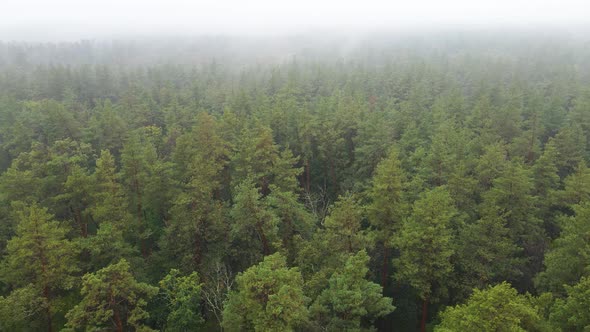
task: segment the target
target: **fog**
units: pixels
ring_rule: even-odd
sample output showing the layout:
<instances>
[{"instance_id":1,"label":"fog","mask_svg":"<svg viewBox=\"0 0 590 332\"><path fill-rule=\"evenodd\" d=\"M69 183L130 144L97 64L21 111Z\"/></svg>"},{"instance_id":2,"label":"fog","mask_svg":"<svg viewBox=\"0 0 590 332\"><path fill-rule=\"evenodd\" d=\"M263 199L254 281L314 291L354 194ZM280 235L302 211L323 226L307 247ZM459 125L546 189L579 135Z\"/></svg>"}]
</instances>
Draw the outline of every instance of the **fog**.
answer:
<instances>
[{"instance_id":1,"label":"fog","mask_svg":"<svg viewBox=\"0 0 590 332\"><path fill-rule=\"evenodd\" d=\"M377 31L413 31L443 27L448 28L476 29L483 27L512 27L528 29L541 27L568 28L587 24L590 20L590 9L585 0L502 0L490 1L457 0L445 1L423 0L401 1L369 0L361 1L315 0L282 1L264 0L243 1L233 0L199 1L177 0L52 0L1 0L0 5L0 41L67 41L83 39L105 39L135 37L193 36L197 35L266 36L315 32L366 33Z\"/></svg>"}]
</instances>

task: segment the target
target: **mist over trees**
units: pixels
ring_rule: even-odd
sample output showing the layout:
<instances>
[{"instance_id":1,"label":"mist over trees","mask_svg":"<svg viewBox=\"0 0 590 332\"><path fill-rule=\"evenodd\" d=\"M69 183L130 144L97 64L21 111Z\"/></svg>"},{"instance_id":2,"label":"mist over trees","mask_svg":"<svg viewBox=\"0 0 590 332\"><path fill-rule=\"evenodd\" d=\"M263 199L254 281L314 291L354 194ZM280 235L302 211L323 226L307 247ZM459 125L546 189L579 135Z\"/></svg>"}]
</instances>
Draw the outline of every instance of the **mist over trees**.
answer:
<instances>
[{"instance_id":1,"label":"mist over trees","mask_svg":"<svg viewBox=\"0 0 590 332\"><path fill-rule=\"evenodd\" d=\"M466 331L583 331L590 328L590 167L590 43L580 34L487 31L447 32L360 36L214 37L44 43L0 42L0 330L5 331Z\"/></svg>"}]
</instances>

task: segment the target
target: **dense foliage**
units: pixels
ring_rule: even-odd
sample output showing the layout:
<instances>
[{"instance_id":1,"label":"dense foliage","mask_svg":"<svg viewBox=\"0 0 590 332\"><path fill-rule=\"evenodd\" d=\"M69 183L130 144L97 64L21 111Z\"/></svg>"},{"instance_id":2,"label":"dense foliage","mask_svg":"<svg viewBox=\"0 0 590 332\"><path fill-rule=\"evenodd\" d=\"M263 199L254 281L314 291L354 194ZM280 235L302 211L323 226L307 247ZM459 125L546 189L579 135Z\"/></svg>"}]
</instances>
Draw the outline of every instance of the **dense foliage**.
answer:
<instances>
[{"instance_id":1,"label":"dense foliage","mask_svg":"<svg viewBox=\"0 0 590 332\"><path fill-rule=\"evenodd\" d=\"M482 35L437 36L423 41L375 37L345 52L291 40L291 55L265 49L248 52L231 46L234 41L203 40L191 46L179 41L154 49L140 43L0 44L0 330L229 331L361 331L373 330L500 331L581 331L590 327L590 74L590 45L573 37L518 35L503 39Z\"/></svg>"}]
</instances>

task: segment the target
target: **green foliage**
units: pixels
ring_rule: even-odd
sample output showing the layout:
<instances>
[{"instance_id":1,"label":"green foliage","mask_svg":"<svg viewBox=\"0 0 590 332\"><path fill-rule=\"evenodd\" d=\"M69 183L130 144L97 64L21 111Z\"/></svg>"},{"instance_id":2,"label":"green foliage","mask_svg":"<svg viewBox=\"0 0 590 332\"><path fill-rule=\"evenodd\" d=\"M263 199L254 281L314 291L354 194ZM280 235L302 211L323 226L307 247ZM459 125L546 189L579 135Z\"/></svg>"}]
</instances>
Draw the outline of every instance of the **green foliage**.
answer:
<instances>
[{"instance_id":1,"label":"green foliage","mask_svg":"<svg viewBox=\"0 0 590 332\"><path fill-rule=\"evenodd\" d=\"M73 286L72 273L76 271L76 266L74 259L76 254L74 245L66 239L67 229L58 222L53 220L53 216L49 214L47 210L35 204L28 206L14 203L15 214L18 219L17 223L16 234L7 244L7 255L2 268L3 280L18 286L22 286L32 283L38 286L62 288L68 289Z\"/></svg>"},{"instance_id":2,"label":"green foliage","mask_svg":"<svg viewBox=\"0 0 590 332\"><path fill-rule=\"evenodd\" d=\"M368 268L369 257L364 249L351 257L346 261L345 265L334 272L328 281L328 287L320 293L311 306L310 311L314 326L318 326L318 330L337 331L361 331L361 321L373 322L377 318L384 316L392 312L395 308L392 304L391 299L383 296L381 286L366 279Z\"/></svg>"},{"instance_id":3,"label":"green foliage","mask_svg":"<svg viewBox=\"0 0 590 332\"><path fill-rule=\"evenodd\" d=\"M0 330L7 331L22 331L33 328L39 328L49 323L46 322L37 322L37 317L42 316L47 307L47 303L43 298L39 296L39 292L33 284L12 291L7 297L0 297Z\"/></svg>"},{"instance_id":4,"label":"green foliage","mask_svg":"<svg viewBox=\"0 0 590 332\"><path fill-rule=\"evenodd\" d=\"M284 257L278 253L265 257L261 263L250 268L236 277L237 289L231 292L223 313L223 328L229 331L292 331L306 322L308 318L308 311L302 289L303 281L301 274L297 268L288 268Z\"/></svg>"},{"instance_id":5,"label":"green foliage","mask_svg":"<svg viewBox=\"0 0 590 332\"><path fill-rule=\"evenodd\" d=\"M521 275L520 268L523 262L520 255L521 250L510 237L510 231L506 226L505 219L498 217L485 217L472 224L466 225L461 231L458 237L458 245L456 251L458 258L458 269L456 273L464 277L456 281L467 293L474 288L482 288L489 284L500 282L504 280L513 280Z\"/></svg>"},{"instance_id":6,"label":"green foliage","mask_svg":"<svg viewBox=\"0 0 590 332\"><path fill-rule=\"evenodd\" d=\"M564 179L565 189L557 194L560 199L560 204L570 208L574 205L584 202L590 201L590 168L588 168L585 162L580 162L572 173Z\"/></svg>"},{"instance_id":7,"label":"green foliage","mask_svg":"<svg viewBox=\"0 0 590 332\"><path fill-rule=\"evenodd\" d=\"M269 193L271 184L275 186L282 191L288 191L295 190L297 185L295 177L300 174L301 170L293 167L297 160L289 150L279 151L278 146L274 142L271 129L256 123L253 128L244 130L238 140L236 148L237 151L232 158L232 167L234 171L234 181L238 185L247 179L253 181L264 196Z\"/></svg>"},{"instance_id":8,"label":"green foliage","mask_svg":"<svg viewBox=\"0 0 590 332\"><path fill-rule=\"evenodd\" d=\"M465 304L449 307L440 313L441 323L434 328L436 332L456 331L548 331L544 322L538 311L528 298L521 295L507 283L503 283L481 290L476 289Z\"/></svg>"},{"instance_id":9,"label":"green foliage","mask_svg":"<svg viewBox=\"0 0 590 332\"><path fill-rule=\"evenodd\" d=\"M563 285L574 285L581 277L590 275L590 240L587 235L590 234L590 202L586 202L582 204L574 206L575 215L571 217L564 217L559 221L562 228L560 236L552 243L552 246L545 256L544 264L546 269L538 275L537 282L540 288L553 291L559 294L563 294Z\"/></svg>"},{"instance_id":10,"label":"green foliage","mask_svg":"<svg viewBox=\"0 0 590 332\"><path fill-rule=\"evenodd\" d=\"M153 331L142 322L149 317L149 313L144 310L149 299L157 294L159 288L143 283L137 282L131 273L129 264L126 260L122 259L117 263L110 265L93 273L87 274L83 277L81 291L82 301L66 314L68 322L66 326L74 330L86 329L91 330L110 329L120 331L126 330L139 331Z\"/></svg>"},{"instance_id":11,"label":"green foliage","mask_svg":"<svg viewBox=\"0 0 590 332\"><path fill-rule=\"evenodd\" d=\"M537 203L537 197L533 196L534 185L530 169L526 168L518 159L509 163L499 176L493 180L493 187L483 194L483 202L480 208L482 218L501 219L509 230L508 235L517 246L523 249L522 253L527 259L519 271L527 282L537 273L541 271L544 250L549 242L541 219L539 219L539 211ZM533 287L528 285L525 287Z\"/></svg>"},{"instance_id":12,"label":"green foliage","mask_svg":"<svg viewBox=\"0 0 590 332\"><path fill-rule=\"evenodd\" d=\"M357 252L362 249L366 249L372 246L372 236L365 230L361 228L365 213L364 209L356 197L350 193L344 196L339 196L337 201L330 207L329 214L324 221L324 226L326 230L325 235L330 247L333 252L352 254Z\"/></svg>"},{"instance_id":13,"label":"green foliage","mask_svg":"<svg viewBox=\"0 0 590 332\"><path fill-rule=\"evenodd\" d=\"M473 291L508 281L519 293L549 291L537 297L500 293L487 308L498 308L504 294L526 318L524 297L543 319L553 312L553 330L585 329L584 288L589 274L590 128L590 52L580 33L565 37L557 33L550 38L515 33L496 36L489 34L425 35L423 42L401 38L388 47L382 38L369 37L338 57L339 37L323 46L304 37L265 43L221 38L197 38L188 44L175 38L164 44L144 42L104 44L92 42L49 44L0 43L0 331L63 329L66 313L82 300L70 316L70 330L219 330L221 323L233 330L337 330L380 329L413 330L421 310L423 327L435 324L442 305L452 306L466 300ZM506 313L507 323L496 329L540 329L542 324L525 326ZM102 291L115 283L125 300L112 304ZM146 304L156 284L162 280L161 293ZM234 272L243 272L234 284ZM82 286L79 274L88 274ZM483 319L498 322L503 316Z\"/></svg>"},{"instance_id":14,"label":"green foliage","mask_svg":"<svg viewBox=\"0 0 590 332\"><path fill-rule=\"evenodd\" d=\"M200 304L201 298L201 285L198 274L194 272L187 276L181 276L179 270L173 269L160 282L161 292L165 298L168 305L169 311L165 330L170 331L193 331L197 330L203 325L204 321L201 314Z\"/></svg>"},{"instance_id":15,"label":"green foliage","mask_svg":"<svg viewBox=\"0 0 590 332\"><path fill-rule=\"evenodd\" d=\"M122 187L117 180L114 158L108 150L103 150L96 162L96 168L93 177L94 189L90 192L93 203L89 208L92 219L96 224L97 229L96 233L84 240L83 244L90 254L93 267L103 267L115 262L124 257L132 257L137 251L127 242L134 230L132 216L128 210L128 204Z\"/></svg>"},{"instance_id":16,"label":"green foliage","mask_svg":"<svg viewBox=\"0 0 590 332\"><path fill-rule=\"evenodd\" d=\"M394 264L397 270L396 279L408 283L416 289L421 299L426 300L436 300L437 295L434 291L445 292L444 282L449 276L453 269L451 262L451 257L454 253L453 238L450 228L450 223L457 213L450 196L444 187L438 187L430 191L424 193L419 200L414 203L410 217L403 222L401 230L393 239L393 244L400 252L400 256L394 259Z\"/></svg>"},{"instance_id":17,"label":"green foliage","mask_svg":"<svg viewBox=\"0 0 590 332\"><path fill-rule=\"evenodd\" d=\"M170 210L170 216L171 220L166 229L162 241L162 245L169 254L180 258L179 263L184 269L191 270L199 268L207 256L219 257L221 253L216 250L215 243L223 244L225 240L221 239L226 227L220 198L220 191L222 183L222 172L227 163L227 154L225 143L215 131L217 125L213 117L204 113L199 113L197 124L190 133L186 133L179 137L173 155L176 168L176 176L180 185L180 189L174 196ZM227 251L226 247L222 245L219 251Z\"/></svg>"},{"instance_id":18,"label":"green foliage","mask_svg":"<svg viewBox=\"0 0 590 332\"><path fill-rule=\"evenodd\" d=\"M231 216L233 221L231 225L231 236L234 241L240 241L241 247L244 251L240 255L245 258L247 263L251 264L264 256L269 254L280 246L278 235L278 228L279 218L267 205L255 183L247 180L237 187L234 202L231 212Z\"/></svg>"},{"instance_id":19,"label":"green foliage","mask_svg":"<svg viewBox=\"0 0 590 332\"><path fill-rule=\"evenodd\" d=\"M557 299L551 310L550 319L555 326L560 328L564 331L587 331L590 327L590 313L588 310L590 298L590 278L582 277L578 283L573 286L565 286L567 294L566 299Z\"/></svg>"},{"instance_id":20,"label":"green foliage","mask_svg":"<svg viewBox=\"0 0 590 332\"><path fill-rule=\"evenodd\" d=\"M4 300L7 305L16 305L23 309L23 313L13 317L17 321L27 318L29 314L43 312L43 315L35 315L35 319L44 319L42 325L53 327L53 319L57 312L56 303L62 291L72 289L75 285L74 274L78 268L75 261L76 247L65 237L67 232L66 228L56 222L46 209L34 204L30 206L14 203L15 214L18 219L16 231L16 235L8 241L6 250L7 255L2 262L1 274L2 280L16 289ZM36 307L30 308L17 297L22 295L32 302L39 305ZM4 306L4 310L12 310Z\"/></svg>"},{"instance_id":21,"label":"green foliage","mask_svg":"<svg viewBox=\"0 0 590 332\"><path fill-rule=\"evenodd\" d=\"M379 231L380 236L389 244L389 239L395 231L399 230L403 217L407 212L408 208L404 195L404 184L406 175L402 169L398 154L396 149L391 149L387 157L378 164L373 179L372 187L369 192L372 203L368 208L369 218L371 222Z\"/></svg>"}]
</instances>

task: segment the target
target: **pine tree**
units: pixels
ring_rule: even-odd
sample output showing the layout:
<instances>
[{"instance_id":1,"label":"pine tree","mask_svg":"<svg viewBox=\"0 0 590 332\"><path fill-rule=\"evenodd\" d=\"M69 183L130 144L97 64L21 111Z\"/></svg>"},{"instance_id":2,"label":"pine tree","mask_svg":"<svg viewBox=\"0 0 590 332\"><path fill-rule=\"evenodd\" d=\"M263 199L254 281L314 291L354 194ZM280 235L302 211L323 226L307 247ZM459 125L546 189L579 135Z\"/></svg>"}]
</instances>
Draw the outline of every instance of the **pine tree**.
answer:
<instances>
[{"instance_id":1,"label":"pine tree","mask_svg":"<svg viewBox=\"0 0 590 332\"><path fill-rule=\"evenodd\" d=\"M278 189L282 191L295 191L297 188L297 177L301 173L301 169L293 167L297 162L297 158L293 156L289 149L281 151L275 143L271 129L256 122L252 128L244 129L239 138L236 148L237 151L232 158L231 162L233 171L232 180L234 184L239 184L245 180L250 178L260 190L261 193L264 197L270 193L270 185L274 185Z\"/></svg>"},{"instance_id":2,"label":"pine tree","mask_svg":"<svg viewBox=\"0 0 590 332\"><path fill-rule=\"evenodd\" d=\"M43 327L48 327L48 322L38 322L38 317L44 316L46 303L45 299L39 296L39 292L32 283L28 285L14 290L5 297L0 295L0 330L5 331L24 331L32 329L42 330Z\"/></svg>"},{"instance_id":3,"label":"pine tree","mask_svg":"<svg viewBox=\"0 0 590 332\"><path fill-rule=\"evenodd\" d=\"M315 229L315 221L312 215L300 201L298 196L292 192L285 192L274 189L271 189L271 193L264 200L266 205L278 219L278 234L282 241L282 248L287 249L287 258L290 263L297 256L297 247L300 241L310 239Z\"/></svg>"},{"instance_id":4,"label":"pine tree","mask_svg":"<svg viewBox=\"0 0 590 332\"><path fill-rule=\"evenodd\" d=\"M83 297L81 302L65 315L69 322L65 325L74 331L82 328L95 330L110 329L120 332L132 329L138 331L153 331L141 322L150 316L144 309L149 299L157 294L159 288L143 283L137 282L131 273L129 264L126 260L122 259L117 263L110 265L94 273L83 276L81 293Z\"/></svg>"},{"instance_id":5,"label":"pine tree","mask_svg":"<svg viewBox=\"0 0 590 332\"><path fill-rule=\"evenodd\" d=\"M437 332L464 331L541 331L545 331L547 326L539 312L530 299L525 296L521 295L507 283L502 283L495 286L486 288L482 290L476 289L472 295L465 304L449 307L441 313L441 323L433 329Z\"/></svg>"},{"instance_id":6,"label":"pine tree","mask_svg":"<svg viewBox=\"0 0 590 332\"><path fill-rule=\"evenodd\" d=\"M559 294L563 294L563 285L572 285L578 281L582 276L590 276L590 240L587 235L590 231L590 225L588 221L590 217L590 203L586 202L582 204L574 206L575 215L571 217L563 217L559 220L562 230L558 238L553 241L551 249L546 254L544 260L545 270L539 274L536 280L539 288L549 290Z\"/></svg>"},{"instance_id":7,"label":"pine tree","mask_svg":"<svg viewBox=\"0 0 590 332\"><path fill-rule=\"evenodd\" d=\"M325 232L326 238L333 253L340 253L353 254L362 249L366 249L372 247L374 243L373 237L366 230L362 229L362 223L365 216L365 211L356 197L351 194L339 197L337 201L330 207L329 214L324 221Z\"/></svg>"},{"instance_id":8,"label":"pine tree","mask_svg":"<svg viewBox=\"0 0 590 332\"><path fill-rule=\"evenodd\" d=\"M231 237L236 244L240 251L241 261L250 265L258 260L262 257L270 254L277 249L280 245L278 234L278 228L279 218L267 205L258 189L253 181L246 181L237 187L234 201L234 205L230 213L232 218L231 231Z\"/></svg>"},{"instance_id":9,"label":"pine tree","mask_svg":"<svg viewBox=\"0 0 590 332\"><path fill-rule=\"evenodd\" d=\"M556 236L556 215L554 207L557 203L557 194L561 181L558 172L557 163L558 154L553 141L548 141L542 154L535 163L532 169L533 174L534 186L533 194L538 197L537 205L539 208L539 215L544 223L544 228L552 238Z\"/></svg>"},{"instance_id":10,"label":"pine tree","mask_svg":"<svg viewBox=\"0 0 590 332\"><path fill-rule=\"evenodd\" d=\"M188 271L200 268L204 258L209 253L211 257L221 255L213 249L217 242L221 247L221 251L227 250L226 240L222 238L225 232L225 221L223 208L220 195L223 179L222 174L227 163L227 154L226 145L217 132L217 126L212 116L200 112L197 124L190 133L186 133L179 137L174 151L174 155L177 177L180 183L180 189L172 201L172 206L170 210L170 220L167 225L163 239L163 245L172 257L181 257L180 262Z\"/></svg>"},{"instance_id":11,"label":"pine tree","mask_svg":"<svg viewBox=\"0 0 590 332\"><path fill-rule=\"evenodd\" d=\"M158 236L157 230L160 228L165 215L169 209L170 193L172 185L171 178L171 165L160 158L158 154L158 147L161 143L161 129L153 126L147 126L131 132L123 148L121 156L122 167L121 172L126 193L134 219L133 225L135 238L135 242L140 249L143 257L146 258L150 255Z\"/></svg>"},{"instance_id":12,"label":"pine tree","mask_svg":"<svg viewBox=\"0 0 590 332\"><path fill-rule=\"evenodd\" d=\"M367 208L369 220L371 224L376 230L377 236L377 240L382 247L381 284L382 288L386 286L389 274L389 268L391 245L391 240L394 234L400 229L403 218L409 209L404 191L406 176L401 166L401 163L396 149L392 148L389 152L388 156L377 165L369 194L371 201Z\"/></svg>"},{"instance_id":13,"label":"pine tree","mask_svg":"<svg viewBox=\"0 0 590 332\"><path fill-rule=\"evenodd\" d=\"M181 276L179 270L173 269L160 282L160 289L167 303L169 312L166 322L166 330L177 331L191 331L198 330L204 323L200 307L202 286L198 274L194 272L186 276Z\"/></svg>"},{"instance_id":14,"label":"pine tree","mask_svg":"<svg viewBox=\"0 0 590 332\"><path fill-rule=\"evenodd\" d=\"M229 331L292 331L306 323L308 319L308 310L306 306L306 299L303 294L303 281L301 274L297 268L288 268L284 257L278 253L265 257L262 262L248 269L236 277L237 290L231 292L223 313L223 328Z\"/></svg>"},{"instance_id":15,"label":"pine tree","mask_svg":"<svg viewBox=\"0 0 590 332\"><path fill-rule=\"evenodd\" d=\"M310 313L315 324L319 326L319 330L336 331L361 331L361 322L372 322L377 318L387 315L395 309L391 299L382 295L382 287L366 279L368 270L369 255L363 250L349 257L345 265L332 274L328 281L328 287L320 293L310 308Z\"/></svg>"},{"instance_id":16,"label":"pine tree","mask_svg":"<svg viewBox=\"0 0 590 332\"><path fill-rule=\"evenodd\" d=\"M75 261L76 249L71 242L66 239L67 229L54 220L47 210L35 204L28 206L14 204L18 221L15 236L8 241L7 248L7 255L2 264L2 279L15 288L26 287L32 287L36 295L36 299L41 299L44 310L44 326L51 332L54 326L53 318L56 313L54 302L60 296L62 291L71 289L74 285L74 274L77 268Z\"/></svg>"},{"instance_id":17,"label":"pine tree","mask_svg":"<svg viewBox=\"0 0 590 332\"><path fill-rule=\"evenodd\" d=\"M393 239L394 246L399 250L400 256L394 259L394 265L396 269L395 279L405 282L415 288L422 302L422 311L421 330L425 331L426 325L428 304L432 301L436 301L445 290L444 282L450 275L453 269L451 257L454 253L450 223L457 213L452 200L449 194L444 187L439 187L424 193L419 200L414 203L410 217L404 221L401 230Z\"/></svg>"},{"instance_id":18,"label":"pine tree","mask_svg":"<svg viewBox=\"0 0 590 332\"><path fill-rule=\"evenodd\" d=\"M463 290L463 294L470 292L474 288L482 288L488 285L507 280L514 280L521 276L520 268L524 262L521 256L521 249L510 236L510 231L506 226L506 220L500 217L486 216L473 223L465 225L460 231L457 239L458 245L456 249L457 261L457 269L453 282L457 283L459 288Z\"/></svg>"},{"instance_id":19,"label":"pine tree","mask_svg":"<svg viewBox=\"0 0 590 332\"><path fill-rule=\"evenodd\" d=\"M523 249L523 255L529 259L521 269L525 283L518 286L525 288L533 287L528 282L533 276L541 270L543 255L548 242L545 232L542 226L542 222L539 218L539 211L537 205L537 197L533 196L534 184L531 174L531 170L525 167L518 159L508 164L502 174L493 181L493 187L483 194L483 201L480 208L482 218L502 218L510 231L509 234L516 245Z\"/></svg>"},{"instance_id":20,"label":"pine tree","mask_svg":"<svg viewBox=\"0 0 590 332\"><path fill-rule=\"evenodd\" d=\"M590 278L586 277L582 277L574 286L565 286L567 297L563 299L557 299L552 308L551 309L550 319L556 328L560 328L564 331L584 331L590 329L590 314L588 310L590 295Z\"/></svg>"},{"instance_id":21,"label":"pine tree","mask_svg":"<svg viewBox=\"0 0 590 332\"><path fill-rule=\"evenodd\" d=\"M73 165L70 173L64 185L64 193L57 196L56 200L64 202L68 207L70 215L74 222L73 226L79 230L79 235L84 238L88 236L90 220L89 211L90 203L91 198L89 194L92 190L94 184L91 177L87 172L87 170L77 165Z\"/></svg>"},{"instance_id":22,"label":"pine tree","mask_svg":"<svg viewBox=\"0 0 590 332\"><path fill-rule=\"evenodd\" d=\"M92 265L96 267L103 267L116 262L125 257L130 258L136 252L128 241L132 240L134 230L133 217L128 209L128 203L122 185L118 182L114 157L108 150L103 150L96 162L96 168L93 177L94 189L91 194L93 204L90 208L90 213L97 228L96 233L85 241L86 246L90 253Z\"/></svg>"},{"instance_id":23,"label":"pine tree","mask_svg":"<svg viewBox=\"0 0 590 332\"><path fill-rule=\"evenodd\" d=\"M563 207L570 209L575 205L585 202L590 201L590 170L584 161L579 163L571 174L565 178L563 191L556 193L558 201L557 204Z\"/></svg>"}]
</instances>

